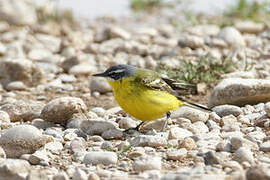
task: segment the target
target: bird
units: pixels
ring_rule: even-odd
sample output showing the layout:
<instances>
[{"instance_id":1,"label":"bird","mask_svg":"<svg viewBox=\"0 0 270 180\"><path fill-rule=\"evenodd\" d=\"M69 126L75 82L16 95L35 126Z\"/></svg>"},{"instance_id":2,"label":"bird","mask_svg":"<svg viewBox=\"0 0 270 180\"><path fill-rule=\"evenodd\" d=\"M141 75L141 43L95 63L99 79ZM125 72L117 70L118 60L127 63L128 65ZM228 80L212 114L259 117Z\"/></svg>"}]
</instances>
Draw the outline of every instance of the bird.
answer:
<instances>
[{"instance_id":1,"label":"bird","mask_svg":"<svg viewBox=\"0 0 270 180\"><path fill-rule=\"evenodd\" d=\"M176 94L176 89L184 89L191 88L193 85L178 82L174 80L164 77L159 73L155 71L147 69L142 68L138 68L134 66L125 64L119 64L110 67L102 73L94 74L92 76L102 77L106 78L109 84L111 85L115 99L123 110L128 114L132 116L137 119L142 121L135 129L139 131L140 127L146 122L152 121L166 116L166 119L163 124L161 131L165 131L169 119L171 115L171 111L176 110L180 107L185 105L190 106L194 108L198 108L204 111L212 111L209 109L201 105L195 103L189 102L185 100Z\"/></svg>"}]
</instances>

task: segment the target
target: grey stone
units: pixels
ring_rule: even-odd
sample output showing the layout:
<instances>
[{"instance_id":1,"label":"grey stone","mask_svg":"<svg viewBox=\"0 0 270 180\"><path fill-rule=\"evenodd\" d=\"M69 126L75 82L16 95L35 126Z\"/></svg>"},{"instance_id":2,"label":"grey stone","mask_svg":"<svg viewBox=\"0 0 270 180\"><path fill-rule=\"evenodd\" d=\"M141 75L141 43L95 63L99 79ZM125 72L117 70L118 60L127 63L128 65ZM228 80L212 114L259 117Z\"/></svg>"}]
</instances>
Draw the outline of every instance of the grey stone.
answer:
<instances>
[{"instance_id":1,"label":"grey stone","mask_svg":"<svg viewBox=\"0 0 270 180\"><path fill-rule=\"evenodd\" d=\"M221 117L229 115L231 115L231 114L235 116L235 117L239 116L242 112L242 109L240 107L231 105L218 105L220 106L215 106L212 110L215 112Z\"/></svg>"},{"instance_id":2,"label":"grey stone","mask_svg":"<svg viewBox=\"0 0 270 180\"><path fill-rule=\"evenodd\" d=\"M98 91L96 92L104 93L111 92L112 90L111 86L109 84L105 78L99 77L94 77L96 78L92 78L90 84L90 88L91 92Z\"/></svg>"},{"instance_id":3,"label":"grey stone","mask_svg":"<svg viewBox=\"0 0 270 180\"><path fill-rule=\"evenodd\" d=\"M6 21L11 24L20 25L34 25L37 21L37 17L34 5L27 2L28 1L22 0L24 1L9 0L10 1L1 0L0 3L0 14L1 20Z\"/></svg>"},{"instance_id":4,"label":"grey stone","mask_svg":"<svg viewBox=\"0 0 270 180\"><path fill-rule=\"evenodd\" d=\"M25 180L26 177L28 172L30 169L30 165L26 160L16 159L1 159L0 162L0 180Z\"/></svg>"},{"instance_id":5,"label":"grey stone","mask_svg":"<svg viewBox=\"0 0 270 180\"><path fill-rule=\"evenodd\" d=\"M218 164L222 163L222 159L216 155L213 151L208 151L208 152L204 154L204 160L206 165L211 165Z\"/></svg>"},{"instance_id":6,"label":"grey stone","mask_svg":"<svg viewBox=\"0 0 270 180\"><path fill-rule=\"evenodd\" d=\"M30 121L34 119L39 117L40 115L41 110L44 104L37 101L35 101L17 100L17 101L9 103L5 103L4 105L0 106L0 110L7 112L9 114L10 120L11 122L24 121Z\"/></svg>"},{"instance_id":7,"label":"grey stone","mask_svg":"<svg viewBox=\"0 0 270 180\"><path fill-rule=\"evenodd\" d=\"M254 159L253 154L250 149L249 149L245 147L240 147L234 154L234 160L240 163L244 162L245 161L246 161L252 164L254 163Z\"/></svg>"},{"instance_id":8,"label":"grey stone","mask_svg":"<svg viewBox=\"0 0 270 180\"><path fill-rule=\"evenodd\" d=\"M155 147L159 147L159 146L163 147L167 145L167 142L165 138L164 137L149 135L140 135L131 140L130 144L136 146L141 146L145 147L143 146Z\"/></svg>"},{"instance_id":9,"label":"grey stone","mask_svg":"<svg viewBox=\"0 0 270 180\"><path fill-rule=\"evenodd\" d=\"M72 179L75 180L87 180L88 178L86 172L78 168L76 168L74 173L73 174Z\"/></svg>"},{"instance_id":10,"label":"grey stone","mask_svg":"<svg viewBox=\"0 0 270 180\"><path fill-rule=\"evenodd\" d=\"M131 34L127 31L119 27L113 26L111 27L108 28L108 29L110 37L111 38L121 38L127 40L131 38Z\"/></svg>"},{"instance_id":11,"label":"grey stone","mask_svg":"<svg viewBox=\"0 0 270 180\"><path fill-rule=\"evenodd\" d=\"M222 39L230 45L233 46L239 45L240 46L245 46L245 42L244 39L239 31L233 27L227 27L223 28L217 36L218 38Z\"/></svg>"},{"instance_id":12,"label":"grey stone","mask_svg":"<svg viewBox=\"0 0 270 180\"><path fill-rule=\"evenodd\" d=\"M134 171L141 172L139 171L154 170L161 170L162 165L161 158L157 156L144 156L146 157L141 157L134 161L133 166Z\"/></svg>"},{"instance_id":13,"label":"grey stone","mask_svg":"<svg viewBox=\"0 0 270 180\"><path fill-rule=\"evenodd\" d=\"M137 126L137 122L131 118L127 117L122 118L119 122L118 120L119 127L124 129L135 128Z\"/></svg>"},{"instance_id":14,"label":"grey stone","mask_svg":"<svg viewBox=\"0 0 270 180\"><path fill-rule=\"evenodd\" d=\"M9 123L10 122L10 118L8 113L5 111L0 110L0 121L3 122Z\"/></svg>"},{"instance_id":15,"label":"grey stone","mask_svg":"<svg viewBox=\"0 0 270 180\"><path fill-rule=\"evenodd\" d=\"M86 105L84 103L80 98L70 97L60 97L49 102L43 109L41 113L41 118L45 120L50 122L66 124L69 119L74 115L72 114L81 113L85 113L87 109Z\"/></svg>"},{"instance_id":16,"label":"grey stone","mask_svg":"<svg viewBox=\"0 0 270 180\"><path fill-rule=\"evenodd\" d=\"M267 102L264 106L264 110L269 118L270 116L270 102Z\"/></svg>"},{"instance_id":17,"label":"grey stone","mask_svg":"<svg viewBox=\"0 0 270 180\"><path fill-rule=\"evenodd\" d=\"M101 136L106 140L119 139L121 139L123 136L123 132L121 130L117 129L110 129L108 130L103 132Z\"/></svg>"},{"instance_id":18,"label":"grey stone","mask_svg":"<svg viewBox=\"0 0 270 180\"><path fill-rule=\"evenodd\" d=\"M252 21L239 21L241 22L237 22L235 25L235 26L240 32L245 33L252 33L256 34L261 32L263 31L265 26L263 25L265 24L260 23L256 23Z\"/></svg>"},{"instance_id":19,"label":"grey stone","mask_svg":"<svg viewBox=\"0 0 270 180\"><path fill-rule=\"evenodd\" d=\"M61 172L53 176L52 180L69 180L69 179L68 175L64 172Z\"/></svg>"},{"instance_id":20,"label":"grey stone","mask_svg":"<svg viewBox=\"0 0 270 180\"><path fill-rule=\"evenodd\" d=\"M118 124L112 121L108 121L101 119L90 119L88 120L82 121L81 126L81 130L87 134L90 135L100 135L105 131L112 129L116 129L118 126Z\"/></svg>"},{"instance_id":21,"label":"grey stone","mask_svg":"<svg viewBox=\"0 0 270 180\"><path fill-rule=\"evenodd\" d=\"M117 155L116 153L112 152L96 152L92 151L94 152L89 152L84 156L83 163L88 164L96 165L99 164L108 165L112 164L116 164L118 160Z\"/></svg>"},{"instance_id":22,"label":"grey stone","mask_svg":"<svg viewBox=\"0 0 270 180\"><path fill-rule=\"evenodd\" d=\"M183 148L176 150L172 151L168 151L167 154L167 160L180 160L184 159L187 155L187 150L184 148Z\"/></svg>"},{"instance_id":23,"label":"grey stone","mask_svg":"<svg viewBox=\"0 0 270 180\"><path fill-rule=\"evenodd\" d=\"M184 35L179 39L178 44L179 46L184 47L189 47L193 49L200 48L204 46L204 42L203 38L199 37L200 36L188 35Z\"/></svg>"},{"instance_id":24,"label":"grey stone","mask_svg":"<svg viewBox=\"0 0 270 180\"><path fill-rule=\"evenodd\" d=\"M0 158L6 159L4 158L6 158L6 154L2 147L0 147Z\"/></svg>"},{"instance_id":25,"label":"grey stone","mask_svg":"<svg viewBox=\"0 0 270 180\"><path fill-rule=\"evenodd\" d=\"M45 79L44 72L36 65L29 60L28 59L24 59L20 58L22 59L6 59L0 62L0 82L5 86L9 83L13 81L21 81L28 86L35 86L45 81ZM16 69L16 73L14 73L14 69Z\"/></svg>"},{"instance_id":26,"label":"grey stone","mask_svg":"<svg viewBox=\"0 0 270 180\"><path fill-rule=\"evenodd\" d=\"M269 152L270 152L270 141L267 141L263 143L260 145L260 151Z\"/></svg>"},{"instance_id":27,"label":"grey stone","mask_svg":"<svg viewBox=\"0 0 270 180\"><path fill-rule=\"evenodd\" d=\"M206 122L207 121L209 117L209 113L201 111L201 110L196 109L189 107L184 107L186 106L179 108L178 110L173 113L171 117L173 118L180 117L184 118L189 119L192 123L198 121Z\"/></svg>"},{"instance_id":28,"label":"grey stone","mask_svg":"<svg viewBox=\"0 0 270 180\"><path fill-rule=\"evenodd\" d=\"M254 166L251 166L246 172L246 176L247 180L256 180L260 179L261 180L269 180L270 178L270 167L265 165L258 165Z\"/></svg>"},{"instance_id":29,"label":"grey stone","mask_svg":"<svg viewBox=\"0 0 270 180\"><path fill-rule=\"evenodd\" d=\"M7 130L0 138L0 146L5 150L7 157L15 157L13 158L19 157L23 154L29 154L33 153L38 149L45 145L46 143L50 141L50 139L42 135L40 131L35 127L30 125L21 125L14 127Z\"/></svg>"},{"instance_id":30,"label":"grey stone","mask_svg":"<svg viewBox=\"0 0 270 180\"><path fill-rule=\"evenodd\" d=\"M247 104L255 104L263 102L266 102L270 100L270 80L256 79L248 79L234 78L230 78L222 81L214 88L210 97L208 104L209 107L213 107L219 105L225 104L242 105L240 106Z\"/></svg>"},{"instance_id":31,"label":"grey stone","mask_svg":"<svg viewBox=\"0 0 270 180\"><path fill-rule=\"evenodd\" d=\"M188 130L182 128L176 127L174 127L170 129L169 134L169 139L183 139L185 138L193 135L192 132L191 132Z\"/></svg>"},{"instance_id":32,"label":"grey stone","mask_svg":"<svg viewBox=\"0 0 270 180\"><path fill-rule=\"evenodd\" d=\"M39 118L35 119L31 122L31 124L39 129L44 129L45 130L47 128L54 126L54 124L50 122L46 121L42 120L44 119L37 119Z\"/></svg>"},{"instance_id":33,"label":"grey stone","mask_svg":"<svg viewBox=\"0 0 270 180\"><path fill-rule=\"evenodd\" d=\"M45 48L49 50L54 53L59 52L61 45L61 39L59 37L55 37L50 35L44 34L35 34L35 36L37 39L37 40L41 42L44 47Z\"/></svg>"},{"instance_id":34,"label":"grey stone","mask_svg":"<svg viewBox=\"0 0 270 180\"><path fill-rule=\"evenodd\" d=\"M26 90L27 88L23 82L19 81L15 81L8 83L6 87L6 89L10 91L15 90Z\"/></svg>"},{"instance_id":35,"label":"grey stone","mask_svg":"<svg viewBox=\"0 0 270 180\"><path fill-rule=\"evenodd\" d=\"M76 65L70 68L68 72L69 74L78 75L78 76L81 75L88 75L92 74L97 71L97 68L94 66L90 64L86 63L82 63L77 65Z\"/></svg>"}]
</instances>

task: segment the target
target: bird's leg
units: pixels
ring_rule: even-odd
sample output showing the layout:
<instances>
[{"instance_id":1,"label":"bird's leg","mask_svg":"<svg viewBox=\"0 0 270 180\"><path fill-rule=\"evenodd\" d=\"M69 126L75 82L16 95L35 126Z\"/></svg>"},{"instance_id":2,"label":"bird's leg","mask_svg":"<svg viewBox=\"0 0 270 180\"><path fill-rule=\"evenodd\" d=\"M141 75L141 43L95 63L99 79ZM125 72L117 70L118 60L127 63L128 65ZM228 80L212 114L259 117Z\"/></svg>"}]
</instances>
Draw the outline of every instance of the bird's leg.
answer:
<instances>
[{"instance_id":1,"label":"bird's leg","mask_svg":"<svg viewBox=\"0 0 270 180\"><path fill-rule=\"evenodd\" d=\"M125 130L124 132L128 132L130 130L134 130L139 131L140 127L144 124L143 120L141 123L134 128L130 128Z\"/></svg>"},{"instance_id":2,"label":"bird's leg","mask_svg":"<svg viewBox=\"0 0 270 180\"><path fill-rule=\"evenodd\" d=\"M163 126L161 130L163 132L164 132L167 126L169 118L170 120L171 112L170 111L166 113L166 119L163 124Z\"/></svg>"},{"instance_id":3,"label":"bird's leg","mask_svg":"<svg viewBox=\"0 0 270 180\"><path fill-rule=\"evenodd\" d=\"M140 124L135 127L135 130L139 131L140 127L142 126L144 122L142 121Z\"/></svg>"}]
</instances>

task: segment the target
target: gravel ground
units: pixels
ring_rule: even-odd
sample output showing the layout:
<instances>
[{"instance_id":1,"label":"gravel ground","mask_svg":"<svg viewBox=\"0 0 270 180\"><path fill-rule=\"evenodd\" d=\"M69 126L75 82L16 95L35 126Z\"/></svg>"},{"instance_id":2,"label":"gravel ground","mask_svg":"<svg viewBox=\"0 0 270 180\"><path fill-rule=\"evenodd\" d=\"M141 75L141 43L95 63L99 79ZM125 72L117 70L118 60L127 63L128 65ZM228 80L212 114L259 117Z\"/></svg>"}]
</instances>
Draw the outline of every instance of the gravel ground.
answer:
<instances>
[{"instance_id":1,"label":"gravel ground","mask_svg":"<svg viewBox=\"0 0 270 180\"><path fill-rule=\"evenodd\" d=\"M222 28L212 24L193 25L180 30L168 22L152 25L135 18L122 21L108 17L98 19L86 26L74 28L67 22L54 23L50 21L43 24L38 23L34 7L22 1L0 1L0 143L0 180L25 180L48 179L59 180L140 179L161 179L165 180L182 179L232 179L265 180L270 179L270 140L268 131L270 126L270 30L267 25L248 21L240 21L229 27ZM209 53L217 60L230 55L232 60L239 63L244 59L254 65L247 70L242 65L230 73L222 75L223 80L210 90L204 88L199 96L195 97L199 103L205 104L205 98L213 113L205 112L187 107L183 107L174 112L165 132L160 132L164 119L150 122L143 127L141 132L128 134L123 131L136 126L141 122L127 115L115 102L110 87L103 78L92 78L91 74L102 71L112 64L126 63L145 68L157 69L160 61L165 65L172 67L181 65L181 58L197 58Z\"/></svg>"}]
</instances>

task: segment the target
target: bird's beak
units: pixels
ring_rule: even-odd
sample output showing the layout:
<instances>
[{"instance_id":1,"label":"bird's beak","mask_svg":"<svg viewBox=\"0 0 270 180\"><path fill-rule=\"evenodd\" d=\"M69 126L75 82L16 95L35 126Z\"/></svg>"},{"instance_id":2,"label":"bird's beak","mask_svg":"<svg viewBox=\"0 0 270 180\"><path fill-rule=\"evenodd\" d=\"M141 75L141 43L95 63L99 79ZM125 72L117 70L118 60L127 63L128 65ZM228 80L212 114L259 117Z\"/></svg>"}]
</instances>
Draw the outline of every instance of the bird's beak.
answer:
<instances>
[{"instance_id":1,"label":"bird's beak","mask_svg":"<svg viewBox=\"0 0 270 180\"><path fill-rule=\"evenodd\" d=\"M102 77L107 77L105 73L104 72L102 73L94 74L91 76Z\"/></svg>"}]
</instances>

